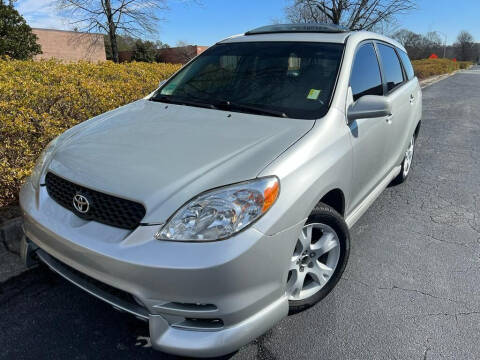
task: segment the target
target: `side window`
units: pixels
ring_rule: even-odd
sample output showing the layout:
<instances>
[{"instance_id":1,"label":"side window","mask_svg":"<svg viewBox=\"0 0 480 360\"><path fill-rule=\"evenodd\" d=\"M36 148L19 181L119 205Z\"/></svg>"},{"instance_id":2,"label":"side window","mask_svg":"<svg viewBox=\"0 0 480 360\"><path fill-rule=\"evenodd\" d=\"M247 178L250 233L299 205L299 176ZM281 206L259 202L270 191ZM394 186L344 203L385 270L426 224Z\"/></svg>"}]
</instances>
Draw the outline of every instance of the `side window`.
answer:
<instances>
[{"instance_id":1,"label":"side window","mask_svg":"<svg viewBox=\"0 0 480 360\"><path fill-rule=\"evenodd\" d=\"M355 101L359 98L365 95L383 95L382 83L378 61L373 44L369 43L361 46L358 50L356 54L350 80L350 85L352 89L353 97Z\"/></svg>"},{"instance_id":2,"label":"side window","mask_svg":"<svg viewBox=\"0 0 480 360\"><path fill-rule=\"evenodd\" d=\"M403 74L399 59L395 51L392 47L382 44L378 44L378 49L382 64L385 79L384 79L387 85L387 89L389 92L394 89L398 86L402 84L404 80L403 78Z\"/></svg>"},{"instance_id":3,"label":"side window","mask_svg":"<svg viewBox=\"0 0 480 360\"><path fill-rule=\"evenodd\" d=\"M408 80L410 80L414 78L415 74L414 75L414 70L410 60L407 54L407 53L404 52L400 50L399 49L398 53L402 61Z\"/></svg>"}]
</instances>

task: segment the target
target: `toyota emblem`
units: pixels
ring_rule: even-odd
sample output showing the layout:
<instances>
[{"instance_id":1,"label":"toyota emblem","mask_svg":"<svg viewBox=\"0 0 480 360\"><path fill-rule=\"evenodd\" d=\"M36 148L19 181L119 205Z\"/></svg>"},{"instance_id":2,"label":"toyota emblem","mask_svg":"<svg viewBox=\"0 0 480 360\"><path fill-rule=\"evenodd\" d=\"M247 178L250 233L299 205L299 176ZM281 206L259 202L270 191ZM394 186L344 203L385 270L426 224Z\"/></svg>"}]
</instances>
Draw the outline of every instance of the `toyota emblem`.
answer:
<instances>
[{"instance_id":1,"label":"toyota emblem","mask_svg":"<svg viewBox=\"0 0 480 360\"><path fill-rule=\"evenodd\" d=\"M73 205L76 210L80 213L84 214L88 212L90 208L90 204L87 198L84 196L80 194L76 194L73 199Z\"/></svg>"}]
</instances>

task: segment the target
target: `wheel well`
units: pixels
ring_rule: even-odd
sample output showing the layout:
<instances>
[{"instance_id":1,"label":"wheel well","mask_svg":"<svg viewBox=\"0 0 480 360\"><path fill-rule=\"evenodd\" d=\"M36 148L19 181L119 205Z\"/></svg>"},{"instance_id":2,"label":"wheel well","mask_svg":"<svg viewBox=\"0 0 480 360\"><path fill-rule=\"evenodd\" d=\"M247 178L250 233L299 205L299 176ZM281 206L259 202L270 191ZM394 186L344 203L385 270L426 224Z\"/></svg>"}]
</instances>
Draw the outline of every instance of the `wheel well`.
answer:
<instances>
[{"instance_id":1,"label":"wheel well","mask_svg":"<svg viewBox=\"0 0 480 360\"><path fill-rule=\"evenodd\" d=\"M337 211L340 215L344 216L345 206L345 200L343 192L339 189L338 188L330 191L326 194L324 195L320 201L321 202L327 205L328 205Z\"/></svg>"},{"instance_id":2,"label":"wheel well","mask_svg":"<svg viewBox=\"0 0 480 360\"><path fill-rule=\"evenodd\" d=\"M419 121L414 132L415 139L418 138L419 133L421 126L421 121Z\"/></svg>"}]
</instances>

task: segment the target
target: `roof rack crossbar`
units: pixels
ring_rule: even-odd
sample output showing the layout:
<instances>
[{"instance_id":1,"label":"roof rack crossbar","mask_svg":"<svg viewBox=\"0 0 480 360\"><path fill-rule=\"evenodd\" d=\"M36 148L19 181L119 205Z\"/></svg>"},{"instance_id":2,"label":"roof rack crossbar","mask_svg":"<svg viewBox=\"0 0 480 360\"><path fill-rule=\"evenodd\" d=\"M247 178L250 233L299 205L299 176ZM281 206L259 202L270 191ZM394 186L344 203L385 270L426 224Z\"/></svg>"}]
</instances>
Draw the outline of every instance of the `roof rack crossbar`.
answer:
<instances>
[{"instance_id":1,"label":"roof rack crossbar","mask_svg":"<svg viewBox=\"0 0 480 360\"><path fill-rule=\"evenodd\" d=\"M322 23L307 23L305 24L278 24L265 26L254 29L246 32L245 35L265 34L272 33L291 33L306 32L329 33L342 33L350 31L345 28L338 25Z\"/></svg>"}]
</instances>

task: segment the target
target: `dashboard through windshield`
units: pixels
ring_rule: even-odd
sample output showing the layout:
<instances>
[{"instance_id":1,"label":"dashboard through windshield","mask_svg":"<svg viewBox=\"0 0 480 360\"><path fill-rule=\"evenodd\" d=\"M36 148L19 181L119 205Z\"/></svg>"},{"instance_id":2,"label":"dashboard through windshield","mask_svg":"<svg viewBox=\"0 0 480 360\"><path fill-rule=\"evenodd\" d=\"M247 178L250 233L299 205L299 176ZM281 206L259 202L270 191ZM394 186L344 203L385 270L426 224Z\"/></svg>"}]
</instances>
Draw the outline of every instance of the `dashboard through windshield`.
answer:
<instances>
[{"instance_id":1,"label":"dashboard through windshield","mask_svg":"<svg viewBox=\"0 0 480 360\"><path fill-rule=\"evenodd\" d=\"M328 109L341 61L344 45L340 44L313 42L240 42L219 44L210 48L174 76L153 96L151 100L243 112L304 119L315 119L324 116Z\"/></svg>"}]
</instances>

